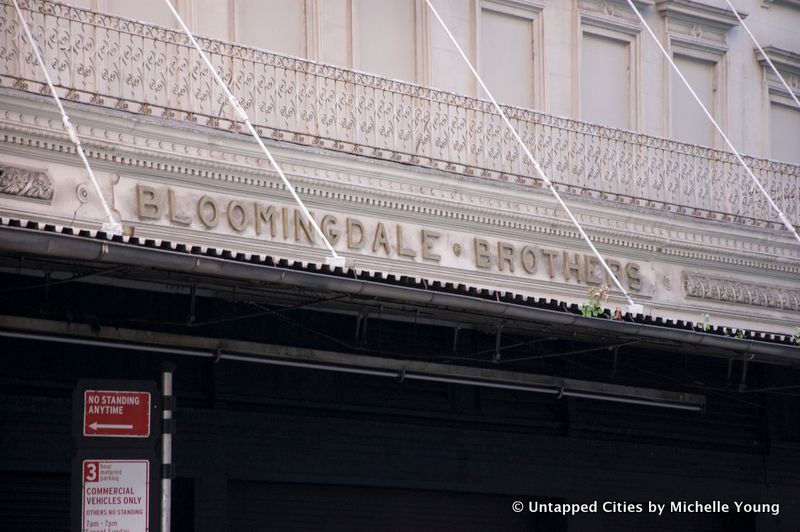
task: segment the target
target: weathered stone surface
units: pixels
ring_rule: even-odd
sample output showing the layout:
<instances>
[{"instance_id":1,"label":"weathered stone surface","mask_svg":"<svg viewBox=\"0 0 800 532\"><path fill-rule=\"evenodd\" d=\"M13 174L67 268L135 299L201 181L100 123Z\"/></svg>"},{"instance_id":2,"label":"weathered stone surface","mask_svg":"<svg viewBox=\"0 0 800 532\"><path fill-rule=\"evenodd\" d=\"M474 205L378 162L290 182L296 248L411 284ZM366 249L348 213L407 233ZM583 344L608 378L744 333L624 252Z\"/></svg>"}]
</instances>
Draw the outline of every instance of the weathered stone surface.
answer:
<instances>
[{"instance_id":1,"label":"weathered stone surface","mask_svg":"<svg viewBox=\"0 0 800 532\"><path fill-rule=\"evenodd\" d=\"M0 193L7 195L24 197L28 198L48 201L52 201L54 189L50 176L46 172L29 169L10 166L0 164Z\"/></svg>"}]
</instances>

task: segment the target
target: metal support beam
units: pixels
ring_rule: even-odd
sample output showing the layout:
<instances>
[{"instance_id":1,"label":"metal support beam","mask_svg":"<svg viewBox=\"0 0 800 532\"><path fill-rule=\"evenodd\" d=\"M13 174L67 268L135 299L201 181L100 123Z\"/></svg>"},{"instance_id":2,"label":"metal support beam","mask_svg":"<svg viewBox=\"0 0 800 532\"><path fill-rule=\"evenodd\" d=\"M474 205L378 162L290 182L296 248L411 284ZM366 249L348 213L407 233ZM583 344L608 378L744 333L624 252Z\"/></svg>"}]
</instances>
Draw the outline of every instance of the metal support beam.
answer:
<instances>
[{"instance_id":1,"label":"metal support beam","mask_svg":"<svg viewBox=\"0 0 800 532\"><path fill-rule=\"evenodd\" d=\"M355 344L356 348L361 349L366 348L367 340L367 331L369 315L367 310L363 310L363 311L359 313L358 318L356 329L356 333Z\"/></svg>"},{"instance_id":2,"label":"metal support beam","mask_svg":"<svg viewBox=\"0 0 800 532\"><path fill-rule=\"evenodd\" d=\"M727 364L726 387L730 387L732 383L733 373L733 369L734 359L728 359Z\"/></svg>"},{"instance_id":3,"label":"metal support beam","mask_svg":"<svg viewBox=\"0 0 800 532\"><path fill-rule=\"evenodd\" d=\"M401 375L406 379L525 391L624 403L697 411L704 410L705 396L696 394L627 386L519 372L450 365L410 360L377 357L229 339L209 338L135 329L109 328L94 329L88 325L10 316L0 316L0 336L46 341L101 346L120 349L206 357L213 357L218 351L221 359L354 373L395 378Z\"/></svg>"},{"instance_id":4,"label":"metal support beam","mask_svg":"<svg viewBox=\"0 0 800 532\"><path fill-rule=\"evenodd\" d=\"M191 325L195 323L196 319L196 297L197 285L193 284L190 288L190 297L189 314L187 320L187 325Z\"/></svg>"},{"instance_id":5,"label":"metal support beam","mask_svg":"<svg viewBox=\"0 0 800 532\"><path fill-rule=\"evenodd\" d=\"M494 354L493 359L493 363L499 363L501 358L501 351L502 335L503 325L499 323L496 327L496 337Z\"/></svg>"},{"instance_id":6,"label":"metal support beam","mask_svg":"<svg viewBox=\"0 0 800 532\"><path fill-rule=\"evenodd\" d=\"M742 368L739 386L739 391L745 391L747 387L747 382L748 361L743 359L742 364Z\"/></svg>"}]
</instances>

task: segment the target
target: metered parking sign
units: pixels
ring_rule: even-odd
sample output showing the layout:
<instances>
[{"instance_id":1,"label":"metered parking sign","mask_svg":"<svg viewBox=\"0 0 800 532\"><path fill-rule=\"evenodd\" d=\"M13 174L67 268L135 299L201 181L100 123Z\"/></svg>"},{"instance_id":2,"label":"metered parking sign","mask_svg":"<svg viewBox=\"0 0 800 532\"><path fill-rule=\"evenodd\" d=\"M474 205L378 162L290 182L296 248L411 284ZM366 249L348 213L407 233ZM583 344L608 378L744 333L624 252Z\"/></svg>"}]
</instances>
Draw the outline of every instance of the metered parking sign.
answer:
<instances>
[{"instance_id":1,"label":"metered parking sign","mask_svg":"<svg viewBox=\"0 0 800 532\"><path fill-rule=\"evenodd\" d=\"M82 462L82 512L81 531L86 532L106 532L110 530L122 532L139 532L149 530L150 460L121 460L89 459Z\"/></svg>"}]
</instances>

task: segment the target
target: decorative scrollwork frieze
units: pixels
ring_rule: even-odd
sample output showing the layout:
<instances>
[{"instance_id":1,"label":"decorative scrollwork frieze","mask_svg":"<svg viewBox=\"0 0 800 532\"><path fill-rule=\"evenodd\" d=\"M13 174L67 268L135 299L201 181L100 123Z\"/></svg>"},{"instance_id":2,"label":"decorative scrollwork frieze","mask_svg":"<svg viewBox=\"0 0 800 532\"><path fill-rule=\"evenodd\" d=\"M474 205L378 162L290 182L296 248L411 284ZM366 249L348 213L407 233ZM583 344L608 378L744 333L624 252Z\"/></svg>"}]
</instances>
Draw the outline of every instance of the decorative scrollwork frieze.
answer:
<instances>
[{"instance_id":1,"label":"decorative scrollwork frieze","mask_svg":"<svg viewBox=\"0 0 800 532\"><path fill-rule=\"evenodd\" d=\"M686 296L714 301L755 306L800 312L800 289L793 289L782 286L776 286L751 283L733 279L720 278L698 273L682 272L683 285Z\"/></svg>"},{"instance_id":2,"label":"decorative scrollwork frieze","mask_svg":"<svg viewBox=\"0 0 800 532\"><path fill-rule=\"evenodd\" d=\"M231 85L258 131L269 138L495 180L541 186L532 167L487 101L210 39L200 40ZM753 189L751 181L730 153L628 131L591 124L520 108L505 108L549 178L567 192L712 220L768 227L775 214ZM220 90L182 33L46 0L28 0L24 12L38 32L37 37L58 89L65 97L81 102L234 132L241 129ZM19 35L15 12L9 0L0 0L0 85L33 92L46 88L40 72ZM800 224L800 166L746 157L747 162L790 220ZM679 8L688 2L666 2Z\"/></svg>"},{"instance_id":3,"label":"decorative scrollwork frieze","mask_svg":"<svg viewBox=\"0 0 800 532\"><path fill-rule=\"evenodd\" d=\"M9 166L0 163L0 194L47 201L48 202L52 201L54 189L50 176L46 172L28 169Z\"/></svg>"}]
</instances>

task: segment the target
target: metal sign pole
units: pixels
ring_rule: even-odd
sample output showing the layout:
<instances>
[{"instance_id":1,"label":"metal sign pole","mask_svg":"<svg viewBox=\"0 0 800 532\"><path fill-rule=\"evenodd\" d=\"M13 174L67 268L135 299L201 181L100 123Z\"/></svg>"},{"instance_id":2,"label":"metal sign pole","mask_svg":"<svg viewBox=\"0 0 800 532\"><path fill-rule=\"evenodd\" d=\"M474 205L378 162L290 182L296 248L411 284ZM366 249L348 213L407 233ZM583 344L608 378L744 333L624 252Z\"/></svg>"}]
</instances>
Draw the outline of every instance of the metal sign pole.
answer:
<instances>
[{"instance_id":1,"label":"metal sign pole","mask_svg":"<svg viewBox=\"0 0 800 532\"><path fill-rule=\"evenodd\" d=\"M163 430L162 437L162 482L161 519L161 532L169 532L171 519L171 496L172 464L172 429L173 425L172 421L173 399L172 374L174 367L170 364L165 364L163 368L162 379Z\"/></svg>"}]
</instances>

